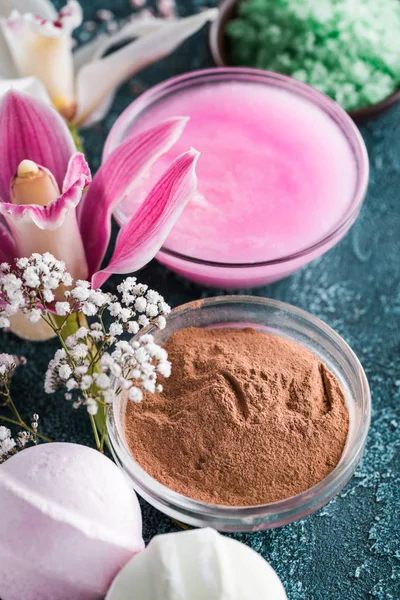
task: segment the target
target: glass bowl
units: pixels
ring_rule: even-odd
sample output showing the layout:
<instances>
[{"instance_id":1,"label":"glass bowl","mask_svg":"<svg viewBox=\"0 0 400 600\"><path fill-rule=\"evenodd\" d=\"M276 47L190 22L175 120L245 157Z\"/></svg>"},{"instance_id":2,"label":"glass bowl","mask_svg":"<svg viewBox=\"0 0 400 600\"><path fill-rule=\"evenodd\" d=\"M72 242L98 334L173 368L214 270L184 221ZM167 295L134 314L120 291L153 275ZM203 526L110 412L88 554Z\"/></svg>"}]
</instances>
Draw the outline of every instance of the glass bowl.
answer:
<instances>
[{"instance_id":1,"label":"glass bowl","mask_svg":"<svg viewBox=\"0 0 400 600\"><path fill-rule=\"evenodd\" d=\"M370 423L371 407L369 385L362 367L354 353L342 338L322 321L303 310L279 301L249 296L227 296L204 299L183 305L173 310L167 320L167 327L162 331L151 326L143 331L152 333L157 341L162 344L175 332L191 326L214 328L221 327L238 328L251 327L296 341L318 356L336 376L344 389L350 416L349 434L341 460L333 471L323 480L303 493L284 500L264 505L240 507L214 505L194 500L168 488L153 478L136 463L129 451L124 438L124 417L127 399L119 398L111 408L107 424L110 447L116 462L124 470L138 494L156 508L172 518L192 526L204 527L209 526L221 531L254 531L278 527L302 518L316 511L332 499L351 478L362 456Z\"/></svg>"},{"instance_id":2,"label":"glass bowl","mask_svg":"<svg viewBox=\"0 0 400 600\"><path fill-rule=\"evenodd\" d=\"M228 81L239 81L277 87L288 90L303 97L324 111L338 126L351 147L357 171L357 176L352 199L342 217L329 232L310 246L299 250L295 253L270 260L251 263L224 263L217 260L206 260L180 253L168 248L168 239L156 256L158 261L187 279L206 286L227 289L255 288L283 278L324 253L337 243L345 234L357 218L367 190L369 171L367 152L362 137L351 119L334 101L309 86L283 75L247 68L224 67L198 71L173 78L152 88L137 98L120 116L112 128L104 148L104 160L129 135L146 111L169 96L186 89ZM121 223L123 219L117 208L115 218Z\"/></svg>"},{"instance_id":3,"label":"glass bowl","mask_svg":"<svg viewBox=\"0 0 400 600\"><path fill-rule=\"evenodd\" d=\"M211 54L214 61L217 66L229 66L229 57L228 46L225 31L227 24L237 15L237 6L241 0L223 0L219 7L218 17L213 22L209 30L209 45ZM350 116L357 125L363 125L379 117L380 116L400 101L400 86L398 89L378 103L363 108L347 111Z\"/></svg>"}]
</instances>

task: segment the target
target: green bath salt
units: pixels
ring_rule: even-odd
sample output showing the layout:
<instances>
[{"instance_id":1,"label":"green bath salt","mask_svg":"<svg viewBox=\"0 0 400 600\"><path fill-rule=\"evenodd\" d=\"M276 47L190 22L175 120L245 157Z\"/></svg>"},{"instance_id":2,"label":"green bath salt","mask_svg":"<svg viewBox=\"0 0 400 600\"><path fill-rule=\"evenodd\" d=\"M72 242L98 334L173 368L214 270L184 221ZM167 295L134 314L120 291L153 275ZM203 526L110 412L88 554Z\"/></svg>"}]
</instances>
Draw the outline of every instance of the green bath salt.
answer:
<instances>
[{"instance_id":1,"label":"green bath salt","mask_svg":"<svg viewBox=\"0 0 400 600\"><path fill-rule=\"evenodd\" d=\"M400 86L400 0L241 0L238 5L237 16L226 26L231 64L254 67L284 73L309 84L333 98L346 110L353 110L377 103L395 91Z\"/></svg>"}]
</instances>

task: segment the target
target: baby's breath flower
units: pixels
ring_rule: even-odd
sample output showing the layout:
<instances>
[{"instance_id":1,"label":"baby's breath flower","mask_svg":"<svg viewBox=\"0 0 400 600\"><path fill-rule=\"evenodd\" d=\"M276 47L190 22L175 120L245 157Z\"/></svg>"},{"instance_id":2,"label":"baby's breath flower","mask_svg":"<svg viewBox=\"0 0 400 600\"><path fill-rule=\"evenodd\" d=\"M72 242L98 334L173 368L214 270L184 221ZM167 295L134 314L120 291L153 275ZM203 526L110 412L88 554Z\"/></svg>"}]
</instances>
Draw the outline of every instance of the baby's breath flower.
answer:
<instances>
[{"instance_id":1,"label":"baby's breath flower","mask_svg":"<svg viewBox=\"0 0 400 600\"><path fill-rule=\"evenodd\" d=\"M6 460L15 450L16 445L16 441L11 437L11 431L5 427L1 426L0 429L0 462Z\"/></svg>"},{"instance_id":2,"label":"baby's breath flower","mask_svg":"<svg viewBox=\"0 0 400 600\"><path fill-rule=\"evenodd\" d=\"M72 277L68 272L64 273L61 279L61 283L66 287L70 287L72 285L73 281Z\"/></svg>"},{"instance_id":3,"label":"baby's breath flower","mask_svg":"<svg viewBox=\"0 0 400 600\"><path fill-rule=\"evenodd\" d=\"M70 351L72 358L77 359L81 359L86 357L89 351L87 345L83 343L79 343L74 346Z\"/></svg>"},{"instance_id":4,"label":"baby's breath flower","mask_svg":"<svg viewBox=\"0 0 400 600\"><path fill-rule=\"evenodd\" d=\"M90 294L89 290L85 287L77 285L71 292L71 296L76 300L83 302L87 300Z\"/></svg>"},{"instance_id":5,"label":"baby's breath flower","mask_svg":"<svg viewBox=\"0 0 400 600\"><path fill-rule=\"evenodd\" d=\"M81 327L76 331L75 336L75 337L77 340L81 340L85 338L86 338L90 330L85 327Z\"/></svg>"},{"instance_id":6,"label":"baby's breath flower","mask_svg":"<svg viewBox=\"0 0 400 600\"><path fill-rule=\"evenodd\" d=\"M135 301L134 308L139 312L145 312L147 306L147 302L145 298L143 297L138 297Z\"/></svg>"},{"instance_id":7,"label":"baby's breath flower","mask_svg":"<svg viewBox=\"0 0 400 600\"><path fill-rule=\"evenodd\" d=\"M29 321L32 323L36 323L39 322L42 316L42 311L39 309L33 309L28 313L29 317Z\"/></svg>"},{"instance_id":8,"label":"baby's breath flower","mask_svg":"<svg viewBox=\"0 0 400 600\"><path fill-rule=\"evenodd\" d=\"M17 364L16 357L5 353L1 353L0 356L0 380L4 381L11 378L16 368Z\"/></svg>"},{"instance_id":9,"label":"baby's breath flower","mask_svg":"<svg viewBox=\"0 0 400 600\"><path fill-rule=\"evenodd\" d=\"M98 411L98 404L96 400L94 398L90 397L86 400L85 406L86 404L87 412L91 415L96 415Z\"/></svg>"},{"instance_id":10,"label":"baby's breath flower","mask_svg":"<svg viewBox=\"0 0 400 600\"><path fill-rule=\"evenodd\" d=\"M121 304L118 302L114 302L109 305L108 309L112 317L118 317L122 309Z\"/></svg>"},{"instance_id":11,"label":"baby's breath flower","mask_svg":"<svg viewBox=\"0 0 400 600\"><path fill-rule=\"evenodd\" d=\"M72 334L65 339L65 344L70 348L74 348L77 343L77 339L75 334Z\"/></svg>"},{"instance_id":12,"label":"baby's breath flower","mask_svg":"<svg viewBox=\"0 0 400 600\"><path fill-rule=\"evenodd\" d=\"M9 437L11 437L11 431L7 428L4 426L0 426L0 443L2 442Z\"/></svg>"},{"instance_id":13,"label":"baby's breath flower","mask_svg":"<svg viewBox=\"0 0 400 600\"><path fill-rule=\"evenodd\" d=\"M123 326L119 323L115 322L110 325L109 331L110 335L114 337L117 336L121 335L123 332Z\"/></svg>"},{"instance_id":14,"label":"baby's breath flower","mask_svg":"<svg viewBox=\"0 0 400 600\"><path fill-rule=\"evenodd\" d=\"M159 316L157 320L157 324L160 330L163 330L166 326L166 320L164 316Z\"/></svg>"},{"instance_id":15,"label":"baby's breath flower","mask_svg":"<svg viewBox=\"0 0 400 600\"><path fill-rule=\"evenodd\" d=\"M69 379L65 384L68 391L70 391L77 388L78 386L78 384L76 380L74 379Z\"/></svg>"},{"instance_id":16,"label":"baby's breath flower","mask_svg":"<svg viewBox=\"0 0 400 600\"><path fill-rule=\"evenodd\" d=\"M135 321L129 321L127 325L127 332L134 335L138 333L139 329L139 324Z\"/></svg>"},{"instance_id":17,"label":"baby's breath flower","mask_svg":"<svg viewBox=\"0 0 400 600\"><path fill-rule=\"evenodd\" d=\"M56 302L55 308L56 312L59 316L64 316L68 315L71 311L70 303L66 302Z\"/></svg>"},{"instance_id":18,"label":"baby's breath flower","mask_svg":"<svg viewBox=\"0 0 400 600\"><path fill-rule=\"evenodd\" d=\"M144 327L148 326L150 322L149 318L142 314L142 315L139 316L138 321L140 326Z\"/></svg>"},{"instance_id":19,"label":"baby's breath flower","mask_svg":"<svg viewBox=\"0 0 400 600\"><path fill-rule=\"evenodd\" d=\"M97 386L101 389L109 389L111 385L111 383L110 379L107 374L103 372L103 373L98 374L95 380Z\"/></svg>"},{"instance_id":20,"label":"baby's breath flower","mask_svg":"<svg viewBox=\"0 0 400 600\"><path fill-rule=\"evenodd\" d=\"M83 375L81 379L81 381L80 386L81 390L88 390L91 386L93 382L93 377L89 375Z\"/></svg>"},{"instance_id":21,"label":"baby's breath flower","mask_svg":"<svg viewBox=\"0 0 400 600\"><path fill-rule=\"evenodd\" d=\"M136 403L141 402L143 398L143 392L138 387L132 386L129 391L128 394L128 399Z\"/></svg>"},{"instance_id":22,"label":"baby's breath flower","mask_svg":"<svg viewBox=\"0 0 400 600\"><path fill-rule=\"evenodd\" d=\"M58 372L59 375L62 380L68 380L71 374L72 374L72 370L70 366L68 364L64 364L60 366Z\"/></svg>"},{"instance_id":23,"label":"baby's breath flower","mask_svg":"<svg viewBox=\"0 0 400 600\"><path fill-rule=\"evenodd\" d=\"M97 312L97 308L95 304L91 302L87 301L82 304L81 307L82 312L87 316L92 316L96 315Z\"/></svg>"},{"instance_id":24,"label":"baby's breath flower","mask_svg":"<svg viewBox=\"0 0 400 600\"><path fill-rule=\"evenodd\" d=\"M43 297L45 301L45 302L49 303L53 302L55 298L54 293L50 290L52 289L44 289L43 292Z\"/></svg>"}]
</instances>

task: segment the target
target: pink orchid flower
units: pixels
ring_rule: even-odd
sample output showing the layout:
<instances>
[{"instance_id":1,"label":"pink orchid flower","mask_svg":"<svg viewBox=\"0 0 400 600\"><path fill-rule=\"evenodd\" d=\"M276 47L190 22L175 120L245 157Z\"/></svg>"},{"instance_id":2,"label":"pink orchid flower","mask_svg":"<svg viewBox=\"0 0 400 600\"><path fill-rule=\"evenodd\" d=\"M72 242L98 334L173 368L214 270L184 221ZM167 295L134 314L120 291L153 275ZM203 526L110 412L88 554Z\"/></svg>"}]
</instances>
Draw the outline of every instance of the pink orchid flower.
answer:
<instances>
[{"instance_id":1,"label":"pink orchid flower","mask_svg":"<svg viewBox=\"0 0 400 600\"><path fill-rule=\"evenodd\" d=\"M74 279L91 279L94 288L98 288L114 273L123 274L136 271L148 263L159 250L196 187L195 166L199 153L192 149L176 158L138 209L120 230L109 265L100 270L110 238L112 213L122 200L128 198L135 184L146 172L159 156L169 150L179 137L186 123L186 118L173 118L125 142L112 153L103 164L92 181L90 171L83 155L76 152L72 137L64 121L54 109L39 100L11 90L0 102L0 199L0 262L10 262L15 257L29 256L34 252L51 252L58 260L63 260Z\"/></svg>"}]
</instances>

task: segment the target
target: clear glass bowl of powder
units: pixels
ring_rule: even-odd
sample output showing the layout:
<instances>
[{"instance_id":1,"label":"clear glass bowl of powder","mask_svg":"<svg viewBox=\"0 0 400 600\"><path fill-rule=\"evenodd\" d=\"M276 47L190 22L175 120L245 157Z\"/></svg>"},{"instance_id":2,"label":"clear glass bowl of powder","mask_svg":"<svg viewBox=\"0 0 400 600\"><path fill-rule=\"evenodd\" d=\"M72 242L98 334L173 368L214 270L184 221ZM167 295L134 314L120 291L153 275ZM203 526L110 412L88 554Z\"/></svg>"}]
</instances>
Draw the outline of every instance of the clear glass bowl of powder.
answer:
<instances>
[{"instance_id":1,"label":"clear glass bowl of powder","mask_svg":"<svg viewBox=\"0 0 400 600\"><path fill-rule=\"evenodd\" d=\"M116 461L128 475L136 492L156 508L173 518L193 526L210 526L222 531L254 531L280 526L302 518L318 510L343 488L353 474L363 453L370 422L371 402L368 383L363 369L356 356L343 339L323 322L307 312L282 302L250 296L225 296L196 301L177 308L169 316L166 329L160 331L150 327L148 333L153 334L157 342L165 344L170 336L189 327L216 329L223 328L233 330L249 328L274 335L296 343L315 355L336 379L344 393L345 402L349 415L349 426L345 446L339 462L330 473L315 485L293 496L269 503L243 506L230 506L196 500L167 487L146 472L132 456L126 436L126 400L118 399L110 412L108 423L108 431L110 446Z\"/></svg>"}]
</instances>

